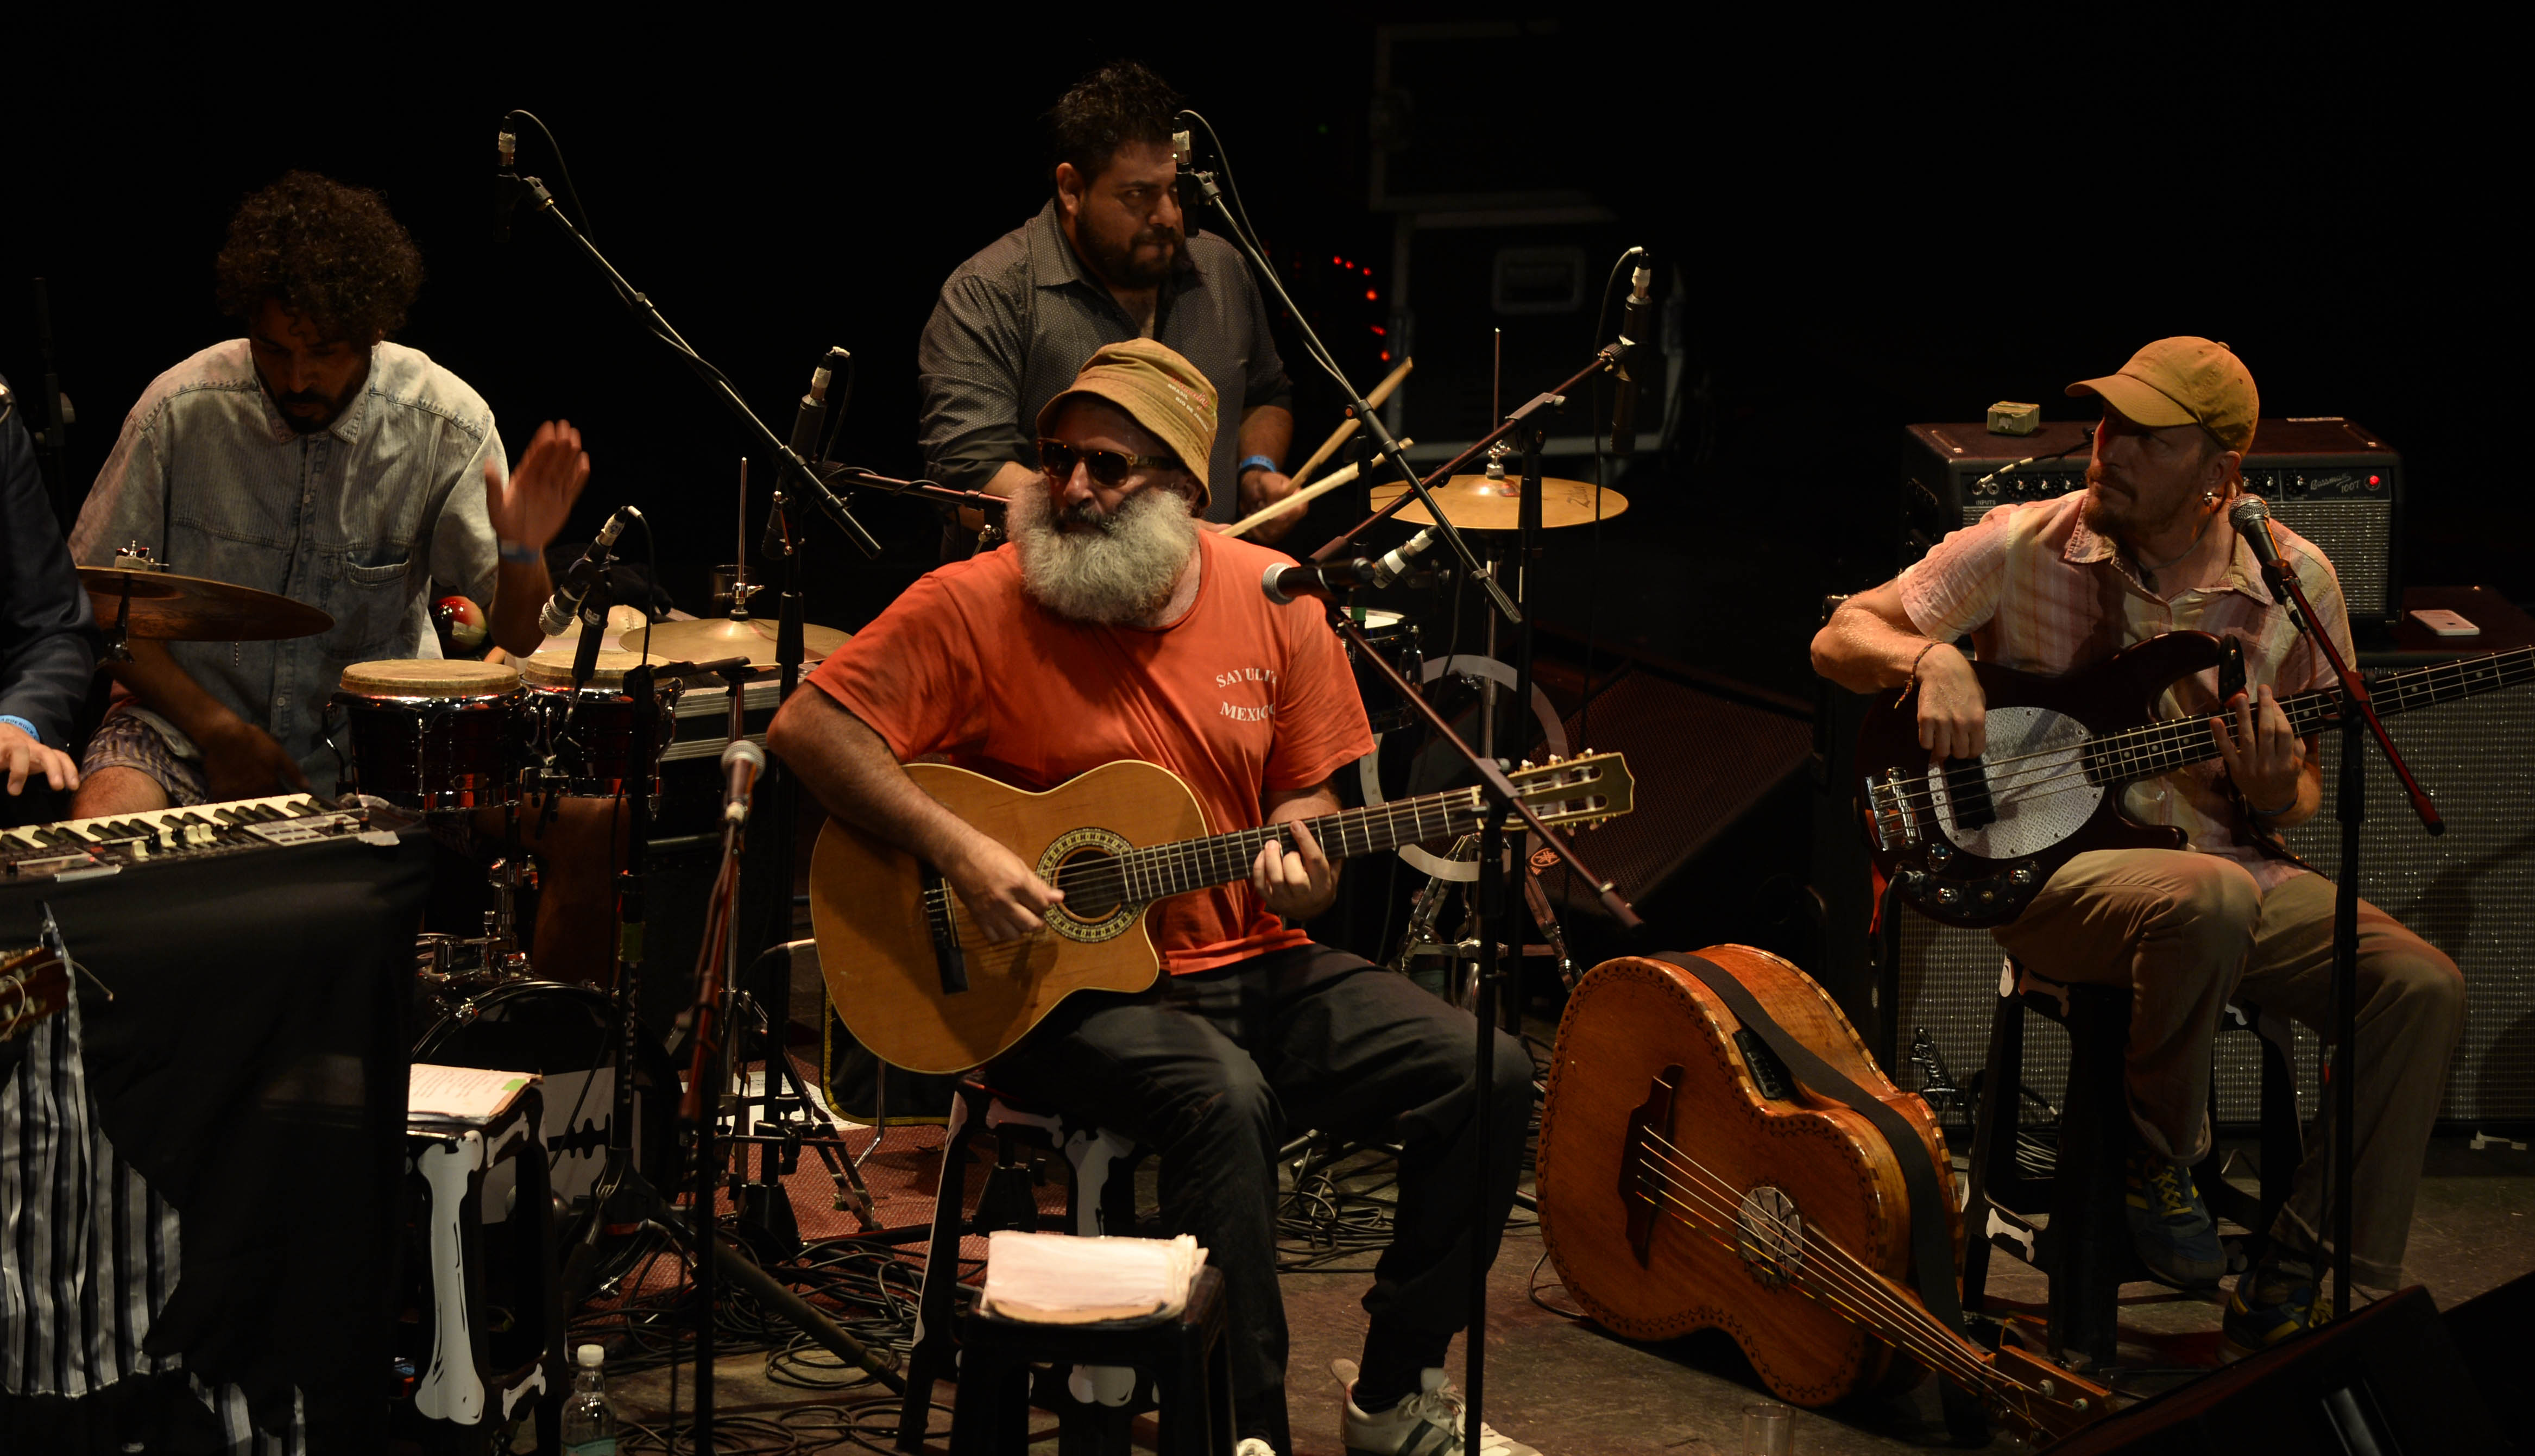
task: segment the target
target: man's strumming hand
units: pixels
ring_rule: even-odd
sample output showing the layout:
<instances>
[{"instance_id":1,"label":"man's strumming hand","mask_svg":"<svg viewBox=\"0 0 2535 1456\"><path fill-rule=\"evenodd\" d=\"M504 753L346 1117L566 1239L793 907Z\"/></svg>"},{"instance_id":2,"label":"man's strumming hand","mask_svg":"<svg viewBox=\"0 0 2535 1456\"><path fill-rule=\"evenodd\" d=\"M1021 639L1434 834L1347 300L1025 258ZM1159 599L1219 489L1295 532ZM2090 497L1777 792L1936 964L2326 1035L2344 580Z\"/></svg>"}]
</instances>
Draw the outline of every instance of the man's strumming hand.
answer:
<instances>
[{"instance_id":1,"label":"man's strumming hand","mask_svg":"<svg viewBox=\"0 0 2535 1456\"><path fill-rule=\"evenodd\" d=\"M993 942L1017 940L1045 929L1044 912L1063 901L1064 895L1040 878L1029 863L1001 844L973 830L953 864L944 865L943 871L978 928Z\"/></svg>"}]
</instances>

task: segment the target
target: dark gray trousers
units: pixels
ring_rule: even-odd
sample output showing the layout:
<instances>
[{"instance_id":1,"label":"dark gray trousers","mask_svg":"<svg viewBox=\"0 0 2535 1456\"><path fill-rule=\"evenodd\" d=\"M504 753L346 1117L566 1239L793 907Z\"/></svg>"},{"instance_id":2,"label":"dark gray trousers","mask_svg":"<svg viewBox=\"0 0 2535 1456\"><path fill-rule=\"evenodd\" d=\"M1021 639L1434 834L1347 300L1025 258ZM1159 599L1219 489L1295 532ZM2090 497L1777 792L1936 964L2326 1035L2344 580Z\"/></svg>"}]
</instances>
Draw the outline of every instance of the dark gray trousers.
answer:
<instances>
[{"instance_id":1,"label":"dark gray trousers","mask_svg":"<svg viewBox=\"0 0 2535 1456\"><path fill-rule=\"evenodd\" d=\"M1453 1335L1467 1326L1471 1260L1492 1264L1515 1189L1532 1103L1532 1064L1518 1041L1496 1034L1494 1118L1485 1155L1475 1138L1475 1023L1470 1015L1355 956L1314 943L1202 973L1164 978L1145 993L1078 993L985 1075L994 1087L1089 1116L1158 1152L1160 1205L1168 1234L1194 1234L1225 1278L1233 1326L1232 1373L1243 1429L1289 1450L1282 1390L1288 1339L1275 1269L1276 1152L1285 1137L1303 1129L1402 1143L1394 1231L1363 1302L1373 1321L1369 1339L1423 1346L1437 1362Z\"/></svg>"}]
</instances>

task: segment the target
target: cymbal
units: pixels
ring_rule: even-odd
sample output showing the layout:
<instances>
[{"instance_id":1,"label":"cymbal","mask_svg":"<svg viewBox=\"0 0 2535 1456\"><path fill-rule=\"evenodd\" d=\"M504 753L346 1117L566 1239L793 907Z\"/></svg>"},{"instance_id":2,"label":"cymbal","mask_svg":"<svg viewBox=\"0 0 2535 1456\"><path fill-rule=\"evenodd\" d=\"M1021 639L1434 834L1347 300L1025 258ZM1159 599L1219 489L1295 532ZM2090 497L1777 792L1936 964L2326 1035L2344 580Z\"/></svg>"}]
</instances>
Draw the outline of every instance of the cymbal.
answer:
<instances>
[{"instance_id":1,"label":"cymbal","mask_svg":"<svg viewBox=\"0 0 2535 1456\"><path fill-rule=\"evenodd\" d=\"M1455 475L1429 491L1456 528L1465 531L1513 532L1518 529L1518 478L1511 475L1495 481L1482 475ZM1541 482L1541 525L1545 530L1589 524L1595 516L1595 486L1590 482L1544 476ZM1623 513L1629 505L1624 495L1606 487L1600 491L1600 517L1606 521ZM1394 514L1398 521L1432 525L1432 517L1421 503L1412 501ZM1371 505L1378 510L1408 490L1404 484L1378 486L1371 493Z\"/></svg>"},{"instance_id":2,"label":"cymbal","mask_svg":"<svg viewBox=\"0 0 2535 1456\"><path fill-rule=\"evenodd\" d=\"M260 641L292 639L325 632L335 624L330 614L280 595L211 580L127 568L79 566L78 577L90 594L98 628L112 634L125 601L130 603L125 635L132 638L173 641Z\"/></svg>"},{"instance_id":3,"label":"cymbal","mask_svg":"<svg viewBox=\"0 0 2535 1456\"><path fill-rule=\"evenodd\" d=\"M774 666L774 640L778 622L771 618L750 617L745 619L713 618L656 623L649 628L649 654L654 661L685 661L705 663L743 655L755 666ZM820 662L848 640L849 634L837 629L805 623L803 629L804 662ZM613 637L612 646L637 653L644 651L644 628L636 627Z\"/></svg>"}]
</instances>

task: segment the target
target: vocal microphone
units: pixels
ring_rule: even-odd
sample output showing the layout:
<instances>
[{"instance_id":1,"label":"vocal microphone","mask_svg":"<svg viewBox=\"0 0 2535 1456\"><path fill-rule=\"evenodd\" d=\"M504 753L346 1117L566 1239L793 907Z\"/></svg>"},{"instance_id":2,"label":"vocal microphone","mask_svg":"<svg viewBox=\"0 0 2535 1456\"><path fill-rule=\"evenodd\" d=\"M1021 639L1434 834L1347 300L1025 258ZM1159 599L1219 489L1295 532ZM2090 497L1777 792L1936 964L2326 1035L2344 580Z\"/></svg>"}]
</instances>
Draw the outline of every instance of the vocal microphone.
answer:
<instances>
[{"instance_id":1,"label":"vocal microphone","mask_svg":"<svg viewBox=\"0 0 2535 1456\"><path fill-rule=\"evenodd\" d=\"M726 773L725 821L735 824L745 823L750 811L755 780L765 764L765 753L745 736L732 739L721 755L721 761Z\"/></svg>"},{"instance_id":2,"label":"vocal microphone","mask_svg":"<svg viewBox=\"0 0 2535 1456\"><path fill-rule=\"evenodd\" d=\"M574 619L596 572L604 567L615 539L630 522L643 519L639 509L628 504L610 517L579 560L569 569L540 613L539 626L547 636L559 635Z\"/></svg>"},{"instance_id":3,"label":"vocal microphone","mask_svg":"<svg viewBox=\"0 0 2535 1456\"><path fill-rule=\"evenodd\" d=\"M808 392L801 400L788 443L792 452L806 462L816 464L818 444L829 410L828 395L835 374L841 369L846 375L850 391L851 356L842 347L832 347L814 370Z\"/></svg>"},{"instance_id":4,"label":"vocal microphone","mask_svg":"<svg viewBox=\"0 0 2535 1456\"><path fill-rule=\"evenodd\" d=\"M1635 419L1638 389L1629 370L1629 359L1646 330L1646 313L1650 300L1652 255L1641 247L1633 250L1637 256L1631 290L1625 301L1611 431L1611 454L1625 457L1635 455L1637 433Z\"/></svg>"},{"instance_id":5,"label":"vocal microphone","mask_svg":"<svg viewBox=\"0 0 2535 1456\"><path fill-rule=\"evenodd\" d=\"M496 222L496 244L507 244L511 238L513 217L524 187L515 170L516 134L505 127L497 135Z\"/></svg>"},{"instance_id":6,"label":"vocal microphone","mask_svg":"<svg viewBox=\"0 0 2535 1456\"><path fill-rule=\"evenodd\" d=\"M1262 576L1262 587L1268 600L1282 605L1302 595L1332 600L1358 588L1377 584L1378 566L1373 562L1360 557L1315 564L1268 566Z\"/></svg>"},{"instance_id":7,"label":"vocal microphone","mask_svg":"<svg viewBox=\"0 0 2535 1456\"><path fill-rule=\"evenodd\" d=\"M2274 584L2274 597L2300 631L2307 630L2293 598L2275 586L2286 574L2287 568L2268 530L2270 515L2266 502L2258 496L2246 495L2239 498L2229 511L2229 521L2256 555L2267 579Z\"/></svg>"},{"instance_id":8,"label":"vocal microphone","mask_svg":"<svg viewBox=\"0 0 2535 1456\"><path fill-rule=\"evenodd\" d=\"M1376 590L1383 589L1408 570L1410 562L1432 545L1436 538L1436 528L1430 526L1420 531L1400 545L1378 559L1369 585Z\"/></svg>"}]
</instances>

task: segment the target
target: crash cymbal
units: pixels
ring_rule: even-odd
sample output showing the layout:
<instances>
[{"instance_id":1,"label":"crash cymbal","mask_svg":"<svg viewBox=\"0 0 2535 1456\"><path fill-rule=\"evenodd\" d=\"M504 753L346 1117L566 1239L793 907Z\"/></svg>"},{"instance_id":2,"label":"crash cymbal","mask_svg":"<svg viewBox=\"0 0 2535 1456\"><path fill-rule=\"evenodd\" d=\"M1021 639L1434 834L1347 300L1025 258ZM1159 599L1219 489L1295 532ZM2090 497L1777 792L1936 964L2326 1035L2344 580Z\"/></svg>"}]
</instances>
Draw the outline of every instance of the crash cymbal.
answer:
<instances>
[{"instance_id":1,"label":"crash cymbal","mask_svg":"<svg viewBox=\"0 0 2535 1456\"><path fill-rule=\"evenodd\" d=\"M258 641L291 639L325 632L335 624L330 614L293 600L260 590L162 572L86 566L78 568L79 579L90 594L98 629L112 634L127 601L130 614L122 629L127 637L170 641Z\"/></svg>"},{"instance_id":2,"label":"crash cymbal","mask_svg":"<svg viewBox=\"0 0 2535 1456\"><path fill-rule=\"evenodd\" d=\"M744 655L753 665L774 666L774 641L777 625L774 619L754 617L741 619L715 618L655 623L649 629L649 652L653 661L686 661L704 663ZM844 643L850 635L840 630L805 622L803 628L804 662L816 664ZM612 645L621 650L640 652L645 648L643 628L637 627L613 637Z\"/></svg>"},{"instance_id":3,"label":"crash cymbal","mask_svg":"<svg viewBox=\"0 0 2535 1456\"><path fill-rule=\"evenodd\" d=\"M1511 476L1495 481L1482 475L1455 475L1429 491L1456 528L1465 531L1513 532L1518 529L1518 478ZM1595 516L1595 488L1593 483L1546 476L1541 481L1541 523L1544 530L1589 524ZM1629 503L1619 492L1607 488L1600 490L1600 515L1605 521L1624 513ZM1393 484L1376 487L1371 493L1371 505L1378 510L1408 490L1406 485ZM1422 504L1413 501L1394 514L1397 521L1432 525L1432 517Z\"/></svg>"}]
</instances>

